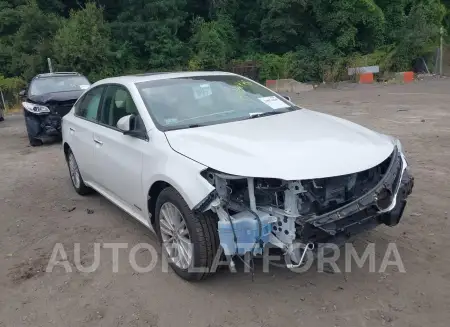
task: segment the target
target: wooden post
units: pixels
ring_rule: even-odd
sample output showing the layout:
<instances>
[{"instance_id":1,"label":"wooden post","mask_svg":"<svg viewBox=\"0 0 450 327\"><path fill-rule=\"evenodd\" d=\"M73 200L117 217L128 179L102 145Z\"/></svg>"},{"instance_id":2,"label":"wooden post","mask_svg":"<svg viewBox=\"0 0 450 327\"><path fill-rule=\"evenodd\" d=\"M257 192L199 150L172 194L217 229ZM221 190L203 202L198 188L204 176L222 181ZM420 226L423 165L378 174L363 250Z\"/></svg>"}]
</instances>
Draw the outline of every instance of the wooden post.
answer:
<instances>
[{"instance_id":1,"label":"wooden post","mask_svg":"<svg viewBox=\"0 0 450 327\"><path fill-rule=\"evenodd\" d=\"M443 41L444 29L441 25L440 32L440 57L439 68L440 76L443 76L443 58L444 54L443 47Z\"/></svg>"},{"instance_id":2,"label":"wooden post","mask_svg":"<svg viewBox=\"0 0 450 327\"><path fill-rule=\"evenodd\" d=\"M4 93L0 90L1 99L2 101L2 105L0 105L0 118L3 118L4 117L4 113L6 110L6 106L3 94Z\"/></svg>"},{"instance_id":3,"label":"wooden post","mask_svg":"<svg viewBox=\"0 0 450 327\"><path fill-rule=\"evenodd\" d=\"M47 58L48 66L50 74L51 72L52 74L53 70L52 63L50 58Z\"/></svg>"}]
</instances>

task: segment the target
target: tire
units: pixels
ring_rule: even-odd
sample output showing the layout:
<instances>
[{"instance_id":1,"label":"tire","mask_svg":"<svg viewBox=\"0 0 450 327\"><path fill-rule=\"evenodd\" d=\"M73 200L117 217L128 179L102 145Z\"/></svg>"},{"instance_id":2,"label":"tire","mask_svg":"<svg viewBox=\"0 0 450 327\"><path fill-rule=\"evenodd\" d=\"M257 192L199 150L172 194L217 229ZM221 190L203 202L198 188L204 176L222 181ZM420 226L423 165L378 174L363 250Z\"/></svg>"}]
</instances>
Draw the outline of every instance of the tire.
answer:
<instances>
[{"instance_id":1,"label":"tire","mask_svg":"<svg viewBox=\"0 0 450 327\"><path fill-rule=\"evenodd\" d=\"M83 196L92 193L92 189L85 185L84 181L81 175L74 155L70 149L69 149L66 157L72 184L74 188L78 194Z\"/></svg>"},{"instance_id":2,"label":"tire","mask_svg":"<svg viewBox=\"0 0 450 327\"><path fill-rule=\"evenodd\" d=\"M41 129L39 120L34 116L24 111L25 123L27 134L29 140L30 146L34 147L43 145L43 144L42 140L36 138L39 134Z\"/></svg>"},{"instance_id":3,"label":"tire","mask_svg":"<svg viewBox=\"0 0 450 327\"><path fill-rule=\"evenodd\" d=\"M187 281L197 281L202 280L214 274L211 270L220 244L217 229L217 220L212 216L201 214L194 214L182 197L173 187L168 187L163 190L157 198L155 214L155 229L158 237L162 245L162 252L168 259L168 263L178 276ZM161 229L162 221L164 216L161 213L163 207L169 204L175 206L181 214L187 228L189 235L189 240L192 245L192 259L187 269L179 266L170 257L169 252L166 247Z\"/></svg>"},{"instance_id":4,"label":"tire","mask_svg":"<svg viewBox=\"0 0 450 327\"><path fill-rule=\"evenodd\" d=\"M38 146L42 146L43 144L42 140L37 139L29 137L30 143L31 146L34 147Z\"/></svg>"}]
</instances>

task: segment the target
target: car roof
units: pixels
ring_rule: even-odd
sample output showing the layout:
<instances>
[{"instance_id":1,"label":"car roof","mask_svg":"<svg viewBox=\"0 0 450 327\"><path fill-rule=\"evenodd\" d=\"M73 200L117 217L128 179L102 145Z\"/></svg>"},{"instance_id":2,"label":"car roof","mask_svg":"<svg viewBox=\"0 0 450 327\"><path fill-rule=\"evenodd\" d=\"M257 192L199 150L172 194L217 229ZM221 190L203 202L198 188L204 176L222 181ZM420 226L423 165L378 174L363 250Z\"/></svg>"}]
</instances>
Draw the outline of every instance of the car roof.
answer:
<instances>
[{"instance_id":1,"label":"car roof","mask_svg":"<svg viewBox=\"0 0 450 327\"><path fill-rule=\"evenodd\" d=\"M104 84L114 83L121 84L131 84L150 81L155 80L160 80L167 79L188 77L205 76L239 76L235 74L227 72L219 71L196 71L194 72L154 72L123 76L108 78L101 80L97 81L93 86Z\"/></svg>"},{"instance_id":2,"label":"car roof","mask_svg":"<svg viewBox=\"0 0 450 327\"><path fill-rule=\"evenodd\" d=\"M36 75L33 79L36 78L44 78L51 77L68 76L83 76L83 75L77 72L53 72L51 73L45 73Z\"/></svg>"}]
</instances>

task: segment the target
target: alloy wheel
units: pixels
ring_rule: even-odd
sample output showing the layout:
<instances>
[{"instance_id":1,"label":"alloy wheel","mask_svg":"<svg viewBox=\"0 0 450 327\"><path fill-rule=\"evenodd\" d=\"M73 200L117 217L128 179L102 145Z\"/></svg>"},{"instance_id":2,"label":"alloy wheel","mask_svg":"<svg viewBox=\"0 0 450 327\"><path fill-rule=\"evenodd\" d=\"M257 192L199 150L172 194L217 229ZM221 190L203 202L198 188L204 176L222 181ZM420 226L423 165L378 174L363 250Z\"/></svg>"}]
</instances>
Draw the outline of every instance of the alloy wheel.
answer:
<instances>
[{"instance_id":1,"label":"alloy wheel","mask_svg":"<svg viewBox=\"0 0 450 327\"><path fill-rule=\"evenodd\" d=\"M179 209L175 205L170 202L165 202L161 207L159 217L160 229L163 245L167 253L169 259L178 267L184 270L189 268L191 264L193 255L193 250L188 229L187 228L185 220Z\"/></svg>"},{"instance_id":2,"label":"alloy wheel","mask_svg":"<svg viewBox=\"0 0 450 327\"><path fill-rule=\"evenodd\" d=\"M81 182L81 180L78 166L74 156L73 153L70 153L68 163L69 161L69 169L71 178L74 185L76 189L80 188Z\"/></svg>"}]
</instances>

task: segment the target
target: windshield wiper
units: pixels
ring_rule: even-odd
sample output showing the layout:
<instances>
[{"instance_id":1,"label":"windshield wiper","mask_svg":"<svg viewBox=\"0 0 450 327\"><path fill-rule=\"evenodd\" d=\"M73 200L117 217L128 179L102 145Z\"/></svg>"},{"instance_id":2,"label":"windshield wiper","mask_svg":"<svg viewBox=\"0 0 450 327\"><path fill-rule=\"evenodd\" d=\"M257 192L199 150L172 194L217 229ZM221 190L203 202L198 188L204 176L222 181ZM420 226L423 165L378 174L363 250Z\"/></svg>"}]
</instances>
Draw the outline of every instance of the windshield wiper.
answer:
<instances>
[{"instance_id":1,"label":"windshield wiper","mask_svg":"<svg viewBox=\"0 0 450 327\"><path fill-rule=\"evenodd\" d=\"M176 130L185 129L201 127L207 126L204 124L189 124L191 125L186 125L178 126L166 129L168 130L166 131L172 131Z\"/></svg>"},{"instance_id":2,"label":"windshield wiper","mask_svg":"<svg viewBox=\"0 0 450 327\"><path fill-rule=\"evenodd\" d=\"M202 124L189 124L191 125L187 125L186 128L194 128L206 126Z\"/></svg>"},{"instance_id":3,"label":"windshield wiper","mask_svg":"<svg viewBox=\"0 0 450 327\"><path fill-rule=\"evenodd\" d=\"M258 118L268 116L275 115L287 112L285 111L270 111L268 112L250 113L248 114L250 115L249 119Z\"/></svg>"}]
</instances>

